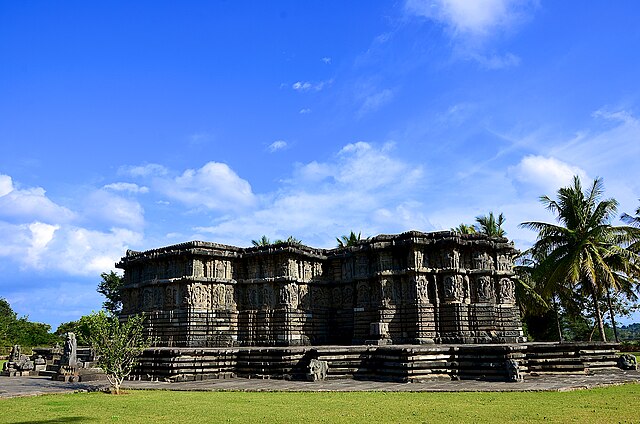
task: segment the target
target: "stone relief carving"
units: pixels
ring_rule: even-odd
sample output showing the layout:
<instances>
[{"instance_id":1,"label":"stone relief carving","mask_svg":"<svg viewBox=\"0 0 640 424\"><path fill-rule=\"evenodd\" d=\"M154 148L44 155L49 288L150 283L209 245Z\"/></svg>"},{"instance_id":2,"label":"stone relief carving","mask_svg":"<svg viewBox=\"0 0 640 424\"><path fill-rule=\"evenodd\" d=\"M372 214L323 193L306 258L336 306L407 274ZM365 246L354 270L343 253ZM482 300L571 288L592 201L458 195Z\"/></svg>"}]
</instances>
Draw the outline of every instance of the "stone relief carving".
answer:
<instances>
[{"instance_id":1,"label":"stone relief carving","mask_svg":"<svg viewBox=\"0 0 640 424\"><path fill-rule=\"evenodd\" d=\"M500 303L515 303L515 289L514 284L512 280L508 278L502 278L499 282Z\"/></svg>"},{"instance_id":2,"label":"stone relief carving","mask_svg":"<svg viewBox=\"0 0 640 424\"><path fill-rule=\"evenodd\" d=\"M392 256L390 252L380 252L379 255L379 262L378 260L379 267L379 271L383 271L392 270L393 268L393 260Z\"/></svg>"},{"instance_id":3,"label":"stone relief carving","mask_svg":"<svg viewBox=\"0 0 640 424\"><path fill-rule=\"evenodd\" d=\"M342 276L343 280L350 281L353 277L353 265L352 261L348 260L342 263Z\"/></svg>"},{"instance_id":4,"label":"stone relief carving","mask_svg":"<svg viewBox=\"0 0 640 424\"><path fill-rule=\"evenodd\" d=\"M367 257L362 255L357 257L356 262L356 273L357 277L361 277L359 278L366 277L368 274L369 266L369 262Z\"/></svg>"},{"instance_id":5,"label":"stone relief carving","mask_svg":"<svg viewBox=\"0 0 640 424\"><path fill-rule=\"evenodd\" d=\"M343 299L342 290L340 287L334 287L332 290L332 306L335 307L341 307Z\"/></svg>"},{"instance_id":6,"label":"stone relief carving","mask_svg":"<svg viewBox=\"0 0 640 424\"><path fill-rule=\"evenodd\" d=\"M476 286L478 301L481 302L491 302L495 301L495 297L492 280L490 276L481 276L476 278Z\"/></svg>"},{"instance_id":7,"label":"stone relief carving","mask_svg":"<svg viewBox=\"0 0 640 424\"><path fill-rule=\"evenodd\" d=\"M329 295L325 287L312 287L312 304L314 308L325 308L329 307Z\"/></svg>"},{"instance_id":8,"label":"stone relief carving","mask_svg":"<svg viewBox=\"0 0 640 424\"><path fill-rule=\"evenodd\" d=\"M275 307L275 291L271 284L263 284L262 289L262 306L266 308L271 308Z\"/></svg>"},{"instance_id":9,"label":"stone relief carving","mask_svg":"<svg viewBox=\"0 0 640 424\"><path fill-rule=\"evenodd\" d=\"M493 259L489 256L487 252L475 252L473 256L473 264L475 269L489 270L493 269Z\"/></svg>"},{"instance_id":10,"label":"stone relief carving","mask_svg":"<svg viewBox=\"0 0 640 424\"><path fill-rule=\"evenodd\" d=\"M425 277L419 277L416 281L416 294L417 300L419 304L424 304L429 303L428 287L428 283Z\"/></svg>"},{"instance_id":11,"label":"stone relief carving","mask_svg":"<svg viewBox=\"0 0 640 424\"><path fill-rule=\"evenodd\" d=\"M453 249L450 251L446 252L445 257L445 268L456 269L458 269L460 264L460 254L457 249Z\"/></svg>"},{"instance_id":12,"label":"stone relief carving","mask_svg":"<svg viewBox=\"0 0 640 424\"><path fill-rule=\"evenodd\" d=\"M288 306L294 308L298 307L298 295L295 284L285 284L280 290L280 303Z\"/></svg>"},{"instance_id":13,"label":"stone relief carving","mask_svg":"<svg viewBox=\"0 0 640 424\"><path fill-rule=\"evenodd\" d=\"M506 255L502 254L498 254L497 257L497 270L502 271L507 271L511 270L511 266L512 267L510 258Z\"/></svg>"},{"instance_id":14,"label":"stone relief carving","mask_svg":"<svg viewBox=\"0 0 640 424\"><path fill-rule=\"evenodd\" d=\"M235 293L234 286L230 285L225 286L225 295L226 307L232 309L236 307L236 300L235 302L236 297Z\"/></svg>"},{"instance_id":15,"label":"stone relief carving","mask_svg":"<svg viewBox=\"0 0 640 424\"><path fill-rule=\"evenodd\" d=\"M353 307L353 288L350 286L346 286L343 291L343 307L349 308Z\"/></svg>"},{"instance_id":16,"label":"stone relief carving","mask_svg":"<svg viewBox=\"0 0 640 424\"><path fill-rule=\"evenodd\" d=\"M305 284L303 284L298 286L299 306L299 308L305 309L309 309L310 305L310 301L309 290L308 286Z\"/></svg>"},{"instance_id":17,"label":"stone relief carving","mask_svg":"<svg viewBox=\"0 0 640 424\"><path fill-rule=\"evenodd\" d=\"M357 291L357 306L368 306L371 300L370 297L370 288L368 284L364 282L362 282L357 285L356 293Z\"/></svg>"},{"instance_id":18,"label":"stone relief carving","mask_svg":"<svg viewBox=\"0 0 640 424\"><path fill-rule=\"evenodd\" d=\"M463 283L463 279L461 275L449 275L444 277L443 286L443 292L445 300L454 301L462 301L464 297Z\"/></svg>"}]
</instances>

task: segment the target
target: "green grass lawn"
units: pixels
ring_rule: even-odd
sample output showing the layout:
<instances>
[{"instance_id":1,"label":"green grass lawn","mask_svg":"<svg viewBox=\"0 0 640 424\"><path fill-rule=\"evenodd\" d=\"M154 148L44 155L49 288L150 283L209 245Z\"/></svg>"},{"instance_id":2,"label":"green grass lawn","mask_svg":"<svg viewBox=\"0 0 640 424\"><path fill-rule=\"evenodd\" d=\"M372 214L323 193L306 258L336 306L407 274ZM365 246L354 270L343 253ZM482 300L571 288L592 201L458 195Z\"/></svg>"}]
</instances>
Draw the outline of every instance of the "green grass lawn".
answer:
<instances>
[{"instance_id":1,"label":"green grass lawn","mask_svg":"<svg viewBox=\"0 0 640 424\"><path fill-rule=\"evenodd\" d=\"M101 393L83 393L7 399L0 401L0 423L56 423L60 422L95 423L119 423L192 422L257 423L261 422L284 423L345 423L349 422L384 423L428 423L439 422L462 423L489 423L560 422L565 423L640 422L640 384L628 384L621 386L566 392L466 393L442 393L326 392L304 393L278 392L274 393L134 391L118 396Z\"/></svg>"}]
</instances>

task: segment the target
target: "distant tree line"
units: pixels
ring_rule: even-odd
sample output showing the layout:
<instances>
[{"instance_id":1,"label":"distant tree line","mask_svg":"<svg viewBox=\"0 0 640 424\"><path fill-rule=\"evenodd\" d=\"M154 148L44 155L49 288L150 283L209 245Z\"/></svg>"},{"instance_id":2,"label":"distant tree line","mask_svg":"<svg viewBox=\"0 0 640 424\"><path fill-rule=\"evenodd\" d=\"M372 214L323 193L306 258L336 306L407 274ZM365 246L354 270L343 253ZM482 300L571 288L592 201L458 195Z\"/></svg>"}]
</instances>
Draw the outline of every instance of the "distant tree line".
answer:
<instances>
[{"instance_id":1,"label":"distant tree line","mask_svg":"<svg viewBox=\"0 0 640 424\"><path fill-rule=\"evenodd\" d=\"M50 345L59 342L59 338L55 334L51 334L51 326L43 323L31 322L27 316L18 317L16 311L15 313L6 299L0 297L0 346L11 346L17 344L22 346L31 347L39 345Z\"/></svg>"}]
</instances>

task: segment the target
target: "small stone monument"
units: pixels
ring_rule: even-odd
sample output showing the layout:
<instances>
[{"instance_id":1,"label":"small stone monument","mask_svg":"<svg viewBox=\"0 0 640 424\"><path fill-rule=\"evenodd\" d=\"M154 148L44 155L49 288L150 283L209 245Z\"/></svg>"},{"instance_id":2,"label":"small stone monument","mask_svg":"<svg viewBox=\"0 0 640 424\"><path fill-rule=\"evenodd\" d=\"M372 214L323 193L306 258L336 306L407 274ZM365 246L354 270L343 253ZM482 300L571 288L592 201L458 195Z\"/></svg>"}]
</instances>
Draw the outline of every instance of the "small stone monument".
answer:
<instances>
[{"instance_id":1,"label":"small stone monument","mask_svg":"<svg viewBox=\"0 0 640 424\"><path fill-rule=\"evenodd\" d=\"M618 360L618 367L624 370L637 370L638 368L637 360L635 356L631 354L621 354Z\"/></svg>"},{"instance_id":2,"label":"small stone monument","mask_svg":"<svg viewBox=\"0 0 640 424\"><path fill-rule=\"evenodd\" d=\"M34 368L34 364L29 358L29 357L21 353L20 345L13 345L8 361L4 363L2 373L2 375L7 376L18 376L29 375Z\"/></svg>"},{"instance_id":3,"label":"small stone monument","mask_svg":"<svg viewBox=\"0 0 640 424\"><path fill-rule=\"evenodd\" d=\"M60 365L59 374L57 377L58 380L67 381L72 381L78 374L79 365L77 358L77 343L75 335L72 331L65 334L65 340L63 349L63 353L60 360Z\"/></svg>"},{"instance_id":4,"label":"small stone monument","mask_svg":"<svg viewBox=\"0 0 640 424\"><path fill-rule=\"evenodd\" d=\"M508 381L513 382L523 382L524 380L523 376L520 369L518 362L513 359L508 359L506 363Z\"/></svg>"},{"instance_id":5,"label":"small stone monument","mask_svg":"<svg viewBox=\"0 0 640 424\"><path fill-rule=\"evenodd\" d=\"M307 374L307 381L322 381L326 378L328 370L328 362L316 359L310 359L309 370Z\"/></svg>"},{"instance_id":6,"label":"small stone monument","mask_svg":"<svg viewBox=\"0 0 640 424\"><path fill-rule=\"evenodd\" d=\"M370 332L371 340L367 340L365 344L374 345L383 345L392 344L389 335L389 324L384 322L374 322L370 324Z\"/></svg>"}]
</instances>

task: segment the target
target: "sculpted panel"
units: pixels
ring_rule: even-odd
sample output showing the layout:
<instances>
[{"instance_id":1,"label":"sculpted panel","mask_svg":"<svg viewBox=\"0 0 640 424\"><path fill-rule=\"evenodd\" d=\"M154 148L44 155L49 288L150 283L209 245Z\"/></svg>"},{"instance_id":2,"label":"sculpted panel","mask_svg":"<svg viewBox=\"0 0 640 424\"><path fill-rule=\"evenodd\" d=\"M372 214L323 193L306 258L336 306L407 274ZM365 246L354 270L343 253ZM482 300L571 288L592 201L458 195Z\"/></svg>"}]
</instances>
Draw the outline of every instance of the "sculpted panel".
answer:
<instances>
[{"instance_id":1,"label":"sculpted panel","mask_svg":"<svg viewBox=\"0 0 640 424\"><path fill-rule=\"evenodd\" d=\"M418 277L416 281L415 280L417 302L420 304L425 304L429 303L428 287L428 283L426 277Z\"/></svg>"},{"instance_id":2,"label":"sculpted panel","mask_svg":"<svg viewBox=\"0 0 640 424\"><path fill-rule=\"evenodd\" d=\"M458 269L460 266L460 254L458 250L457 249L453 249L445 253L445 268L454 269Z\"/></svg>"},{"instance_id":3,"label":"sculpted panel","mask_svg":"<svg viewBox=\"0 0 640 424\"><path fill-rule=\"evenodd\" d=\"M443 286L443 292L445 300L450 301L462 301L464 298L463 279L461 275L449 275L444 277Z\"/></svg>"},{"instance_id":4,"label":"sculpted panel","mask_svg":"<svg viewBox=\"0 0 640 424\"><path fill-rule=\"evenodd\" d=\"M365 282L360 282L357 286L357 304L359 307L368 306L371 300L370 289L369 284Z\"/></svg>"},{"instance_id":5,"label":"sculpted panel","mask_svg":"<svg viewBox=\"0 0 640 424\"><path fill-rule=\"evenodd\" d=\"M511 303L515 303L515 288L514 284L512 280L508 278L502 278L499 282L500 303L504 303L507 304Z\"/></svg>"},{"instance_id":6,"label":"sculpted panel","mask_svg":"<svg viewBox=\"0 0 640 424\"><path fill-rule=\"evenodd\" d=\"M495 295L493 287L493 282L491 276L481 276L476 278L476 288L478 300L480 302L495 302Z\"/></svg>"}]
</instances>

